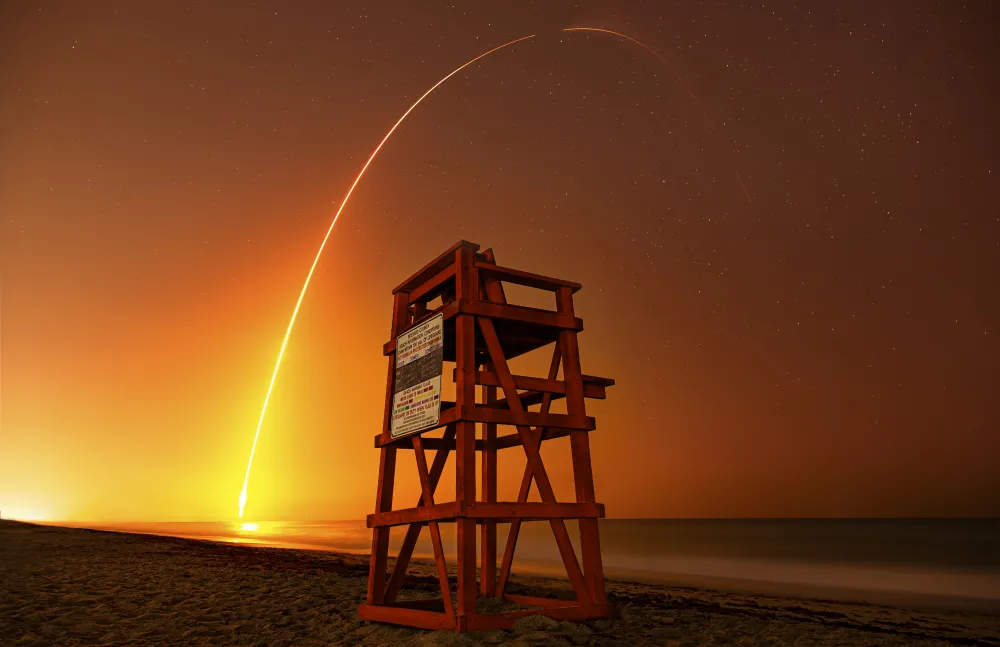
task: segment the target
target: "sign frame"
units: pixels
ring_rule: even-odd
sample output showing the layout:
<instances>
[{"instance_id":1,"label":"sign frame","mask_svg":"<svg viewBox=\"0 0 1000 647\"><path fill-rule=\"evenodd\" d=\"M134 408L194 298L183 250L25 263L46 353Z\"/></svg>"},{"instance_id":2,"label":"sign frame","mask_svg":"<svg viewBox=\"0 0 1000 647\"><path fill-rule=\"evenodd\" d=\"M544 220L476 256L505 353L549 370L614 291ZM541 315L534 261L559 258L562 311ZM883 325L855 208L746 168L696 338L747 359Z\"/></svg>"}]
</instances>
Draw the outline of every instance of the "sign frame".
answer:
<instances>
[{"instance_id":1,"label":"sign frame","mask_svg":"<svg viewBox=\"0 0 1000 647\"><path fill-rule=\"evenodd\" d=\"M389 435L393 440L435 428L440 425L444 343L443 312L423 321L397 336L395 342L395 360L392 401Z\"/></svg>"}]
</instances>

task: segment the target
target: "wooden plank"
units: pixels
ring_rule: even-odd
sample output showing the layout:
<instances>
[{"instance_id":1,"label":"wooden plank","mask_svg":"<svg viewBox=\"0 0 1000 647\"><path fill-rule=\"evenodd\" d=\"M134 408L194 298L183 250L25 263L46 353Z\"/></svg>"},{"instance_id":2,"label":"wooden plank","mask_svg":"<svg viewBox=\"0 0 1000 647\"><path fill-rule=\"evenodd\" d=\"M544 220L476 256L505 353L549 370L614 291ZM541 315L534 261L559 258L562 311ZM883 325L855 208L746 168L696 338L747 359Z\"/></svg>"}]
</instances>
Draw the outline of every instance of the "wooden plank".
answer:
<instances>
[{"instance_id":1,"label":"wooden plank","mask_svg":"<svg viewBox=\"0 0 1000 647\"><path fill-rule=\"evenodd\" d=\"M486 503L479 502L467 507L459 515L480 519L495 519L510 520L520 518L524 520L547 520L552 518L575 519L591 518L595 519L604 517L604 505L594 503L507 502Z\"/></svg>"},{"instance_id":2,"label":"wooden plank","mask_svg":"<svg viewBox=\"0 0 1000 647\"><path fill-rule=\"evenodd\" d=\"M561 399L566 396L562 393L549 393L542 391L526 391L521 394L522 406L531 406L535 404L539 404L544 399L542 395L550 395L552 399ZM606 392L605 387L584 384L584 396L593 399L606 399ZM493 404L493 408L508 408L505 398L500 400Z\"/></svg>"},{"instance_id":3,"label":"wooden plank","mask_svg":"<svg viewBox=\"0 0 1000 647\"><path fill-rule=\"evenodd\" d=\"M521 394L522 407L526 407L540 404L548 395L551 399L558 400L564 398L564 394L555 394L538 391L526 391ZM585 385L585 396L594 399L605 399L605 391L604 387ZM503 398L491 403L489 407L503 410L509 408L507 401Z\"/></svg>"},{"instance_id":4,"label":"wooden plank","mask_svg":"<svg viewBox=\"0 0 1000 647\"><path fill-rule=\"evenodd\" d=\"M368 604L377 604L382 602L385 588L389 539L389 528L375 528L373 532L371 557L370 558L367 598ZM391 484L394 477L396 449L391 447L384 447L380 453L379 482L377 501L377 510L383 509L384 493L386 489L384 485L388 482L389 486L389 507L391 507Z\"/></svg>"},{"instance_id":5,"label":"wooden plank","mask_svg":"<svg viewBox=\"0 0 1000 647\"><path fill-rule=\"evenodd\" d=\"M568 430L591 431L597 427L594 417L577 417L561 414L524 411L523 415L528 425L550 429L545 439L564 436L557 430ZM501 425L517 426L517 418L510 409L502 410L481 406L465 411L466 416L460 416L458 407L442 411L439 426L422 432L426 433L438 428L463 421L485 423L493 423ZM384 436L376 436L374 440L375 447L394 446L400 449L411 449L412 445L409 441L409 437L385 441ZM428 449L440 449L448 442L430 438L423 441ZM497 448L501 449L515 445L506 444L505 436L498 438ZM480 441L472 440L476 450L482 450L483 446Z\"/></svg>"},{"instance_id":6,"label":"wooden plank","mask_svg":"<svg viewBox=\"0 0 1000 647\"><path fill-rule=\"evenodd\" d=\"M495 446L498 426L494 423L482 423L481 483L480 494L480 501L488 504L497 502L497 450ZM497 521L492 519L486 519L480 525L480 594L486 597L493 596L495 591L497 562ZM488 406L497 400L496 387L482 386L481 391L482 401Z\"/></svg>"},{"instance_id":7,"label":"wooden plank","mask_svg":"<svg viewBox=\"0 0 1000 647\"><path fill-rule=\"evenodd\" d=\"M481 246L464 240L460 240L408 278L393 290L393 294L405 291L409 291L418 286L426 282L427 279L435 274L447 265L454 262L456 254L459 249L464 248L477 252Z\"/></svg>"},{"instance_id":8,"label":"wooden plank","mask_svg":"<svg viewBox=\"0 0 1000 647\"><path fill-rule=\"evenodd\" d=\"M564 331L560 333L560 344L563 356L563 370L566 393L567 410L571 415L586 416L584 389L576 331ZM592 595L591 600L598 604L604 604L606 600L603 566L600 550L599 531L596 519L580 519L581 551L585 575ZM572 432L570 440L577 502L595 502L595 494L588 434L580 432ZM559 312L568 316L574 316L573 298L570 289L562 288L557 291L556 299Z\"/></svg>"},{"instance_id":9,"label":"wooden plank","mask_svg":"<svg viewBox=\"0 0 1000 647\"><path fill-rule=\"evenodd\" d=\"M555 620L578 621L589 619L609 617L613 614L610 605L586 604L576 604L543 609L530 609L495 613L475 614L468 617L465 630L469 632L485 631L510 628L519 618L535 615L543 615Z\"/></svg>"},{"instance_id":10,"label":"wooden plank","mask_svg":"<svg viewBox=\"0 0 1000 647\"><path fill-rule=\"evenodd\" d=\"M521 413L514 413L513 407L507 410L501 410L478 406L473 409L464 412L464 418L476 422L491 422L499 424L514 426L521 424L532 426L590 431L596 427L596 420L592 417L577 417L568 415L527 411L521 409Z\"/></svg>"},{"instance_id":11,"label":"wooden plank","mask_svg":"<svg viewBox=\"0 0 1000 647\"><path fill-rule=\"evenodd\" d=\"M358 618L364 620L396 624L431 630L454 630L456 626L456 620L454 616L442 613L418 609L410 609L393 606L382 606L367 604L361 604L358 609Z\"/></svg>"},{"instance_id":12,"label":"wooden plank","mask_svg":"<svg viewBox=\"0 0 1000 647\"><path fill-rule=\"evenodd\" d=\"M458 584L457 589L457 613L459 618L476 613L477 586L476 579L476 523L474 519L462 518L456 522L456 548ZM467 314L459 314L456 321L455 345L457 378L456 383L456 410L463 411L475 408L475 373L478 368L475 353L475 319ZM458 505L467 506L476 502L476 477L475 454L476 428L473 422L463 420L456 423L456 497ZM456 285L459 304L475 305L478 297L479 283L475 269L473 251L463 248L456 251L456 262L459 268Z\"/></svg>"},{"instance_id":13,"label":"wooden plank","mask_svg":"<svg viewBox=\"0 0 1000 647\"><path fill-rule=\"evenodd\" d=\"M453 450L455 447L454 435L450 438L425 438L421 436L424 449L428 451L433 450L449 449ZM390 443L395 445L399 450L408 450L412 449L412 443L408 440L414 436L410 436ZM476 450L481 451L486 447L483 440L476 440ZM381 436L379 435L374 437L374 446L378 449L381 445ZM444 425L453 425L453 421L448 421Z\"/></svg>"},{"instance_id":14,"label":"wooden plank","mask_svg":"<svg viewBox=\"0 0 1000 647\"><path fill-rule=\"evenodd\" d=\"M549 310L488 302L475 302L459 301L459 309L462 314L469 314L482 317L527 323L554 328L583 331L583 323L581 319L574 317L568 317Z\"/></svg>"},{"instance_id":15,"label":"wooden plank","mask_svg":"<svg viewBox=\"0 0 1000 647\"><path fill-rule=\"evenodd\" d=\"M513 433L498 436L495 446L497 450L507 449L521 446L521 440L519 434ZM455 449L455 441L436 438L424 438L423 443L425 450ZM557 428L547 428L542 439L546 440L560 438L570 435L572 430ZM413 449L411 443L400 440L395 443L396 449L405 450ZM476 440L476 451L483 451L485 447L483 440ZM377 435L374 439L376 448L380 447L381 437Z\"/></svg>"},{"instance_id":16,"label":"wooden plank","mask_svg":"<svg viewBox=\"0 0 1000 647\"><path fill-rule=\"evenodd\" d=\"M450 615L454 615L454 611L444 552L441 537L439 524L430 520L429 526L444 606L444 612ZM433 493L430 484L426 459L419 436L413 438L413 445L422 491L424 507L434 507Z\"/></svg>"},{"instance_id":17,"label":"wooden plank","mask_svg":"<svg viewBox=\"0 0 1000 647\"><path fill-rule=\"evenodd\" d=\"M398 608L415 609L443 613L444 607L444 603L443 598L424 598L426 599L408 600L403 600L395 602L392 606Z\"/></svg>"},{"instance_id":18,"label":"wooden plank","mask_svg":"<svg viewBox=\"0 0 1000 647\"><path fill-rule=\"evenodd\" d=\"M521 518L529 520L570 519L599 519L605 516L604 504L595 503L558 502L554 503L538 502L505 502L487 503L479 502L469 505L463 505L459 502L448 502L433 505L390 511L386 513L368 515L366 521L368 527L389 527L403 525L421 526L439 522L445 523L463 519L481 520L492 519L501 522L509 522L514 519Z\"/></svg>"},{"instance_id":19,"label":"wooden plank","mask_svg":"<svg viewBox=\"0 0 1000 647\"><path fill-rule=\"evenodd\" d=\"M516 434L507 434L497 438L497 446L498 450L521 446L521 438ZM554 429L550 428L544 430L542 440L546 440L560 438L564 437L572 433L571 430L563 429Z\"/></svg>"},{"instance_id":20,"label":"wooden plank","mask_svg":"<svg viewBox=\"0 0 1000 647\"><path fill-rule=\"evenodd\" d=\"M453 262L419 286L410 291L408 300L410 304L426 304L427 301L432 300L446 290L447 286L455 276L456 270L455 264Z\"/></svg>"},{"instance_id":21,"label":"wooden plank","mask_svg":"<svg viewBox=\"0 0 1000 647\"><path fill-rule=\"evenodd\" d=\"M520 393L521 406L525 408L539 404L543 401L545 394L539 391L525 391ZM480 405L489 408L504 410L509 409L509 405L504 397L488 404ZM555 396L556 400L563 396Z\"/></svg>"},{"instance_id":22,"label":"wooden plank","mask_svg":"<svg viewBox=\"0 0 1000 647\"><path fill-rule=\"evenodd\" d=\"M517 375L513 375L516 387L520 390L526 390L563 395L565 394L565 383L560 380ZM614 385L613 379L590 376L584 376L584 395L589 398L596 399L606 399L606 386ZM495 373L488 371L479 371L476 375L476 384L483 386L499 386L499 382Z\"/></svg>"},{"instance_id":23,"label":"wooden plank","mask_svg":"<svg viewBox=\"0 0 1000 647\"><path fill-rule=\"evenodd\" d=\"M482 261L476 261L476 268L484 275L497 280L544 290L553 291L566 287L575 292L582 288L581 284L514 269Z\"/></svg>"},{"instance_id":24,"label":"wooden plank","mask_svg":"<svg viewBox=\"0 0 1000 647\"><path fill-rule=\"evenodd\" d=\"M369 528L379 528L410 524L425 524L430 521L452 520L460 516L458 502L449 502L430 506L422 505L417 507L386 511L367 515L366 523Z\"/></svg>"}]
</instances>

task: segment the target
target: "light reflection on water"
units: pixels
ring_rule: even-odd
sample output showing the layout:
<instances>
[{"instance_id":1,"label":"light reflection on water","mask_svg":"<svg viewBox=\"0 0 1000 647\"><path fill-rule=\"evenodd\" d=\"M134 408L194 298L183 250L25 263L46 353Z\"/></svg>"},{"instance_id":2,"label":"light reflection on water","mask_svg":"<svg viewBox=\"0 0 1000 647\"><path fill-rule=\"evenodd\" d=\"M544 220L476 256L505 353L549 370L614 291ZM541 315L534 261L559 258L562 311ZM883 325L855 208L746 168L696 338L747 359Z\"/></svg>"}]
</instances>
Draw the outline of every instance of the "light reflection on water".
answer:
<instances>
[{"instance_id":1,"label":"light reflection on water","mask_svg":"<svg viewBox=\"0 0 1000 647\"><path fill-rule=\"evenodd\" d=\"M691 583L693 578L772 583L877 592L896 591L925 595L970 597L1000 601L1000 527L998 520L601 520L602 557L607 575L648 582ZM362 521L307 522L260 520L249 522L193 522L113 524L100 528L262 546L368 554L371 546L371 532ZM525 523L519 536L514 572L546 574L563 572L557 548L547 523ZM434 558L427 532L421 534L413 557L427 559ZM455 556L454 524L441 525L446 555ZM398 553L406 527L394 527L390 535L390 555ZM580 551L575 522L567 524L578 555ZM498 526L498 545L502 551L506 536L505 525Z\"/></svg>"}]
</instances>

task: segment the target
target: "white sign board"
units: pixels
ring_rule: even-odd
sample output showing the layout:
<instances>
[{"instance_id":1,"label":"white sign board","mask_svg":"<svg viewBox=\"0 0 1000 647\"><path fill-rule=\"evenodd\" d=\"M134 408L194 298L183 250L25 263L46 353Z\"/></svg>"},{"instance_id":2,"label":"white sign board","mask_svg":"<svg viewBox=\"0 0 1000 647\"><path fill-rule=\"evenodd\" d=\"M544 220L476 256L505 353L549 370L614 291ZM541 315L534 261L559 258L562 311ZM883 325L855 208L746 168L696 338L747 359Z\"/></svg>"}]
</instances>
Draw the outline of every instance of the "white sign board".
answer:
<instances>
[{"instance_id":1,"label":"white sign board","mask_svg":"<svg viewBox=\"0 0 1000 647\"><path fill-rule=\"evenodd\" d=\"M395 353L396 361L392 415L390 431L391 437L396 438L437 426L440 420L441 402L441 386L443 367L443 315L439 314L396 337Z\"/></svg>"}]
</instances>

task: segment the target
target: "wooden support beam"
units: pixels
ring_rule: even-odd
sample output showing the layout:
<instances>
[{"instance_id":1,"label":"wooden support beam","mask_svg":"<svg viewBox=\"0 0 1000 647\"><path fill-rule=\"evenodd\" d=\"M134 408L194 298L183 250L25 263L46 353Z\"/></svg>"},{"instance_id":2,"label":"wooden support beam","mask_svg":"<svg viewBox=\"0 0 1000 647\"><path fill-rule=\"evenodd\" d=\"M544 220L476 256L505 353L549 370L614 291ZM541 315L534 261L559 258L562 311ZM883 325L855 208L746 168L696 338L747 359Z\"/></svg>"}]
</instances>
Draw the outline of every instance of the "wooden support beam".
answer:
<instances>
[{"instance_id":1,"label":"wooden support beam","mask_svg":"<svg viewBox=\"0 0 1000 647\"><path fill-rule=\"evenodd\" d=\"M366 519L366 525L371 528L388 527L403 525L423 525L441 522L450 522L460 519L507 521L521 517L527 520L546 520L552 518L571 519L604 518L604 504L592 503L503 502L489 503L478 502L464 506L457 501L404 509L368 515Z\"/></svg>"},{"instance_id":2,"label":"wooden support beam","mask_svg":"<svg viewBox=\"0 0 1000 647\"><path fill-rule=\"evenodd\" d=\"M364 620L398 624L430 630L453 630L458 629L455 616L444 613L417 609L410 609L393 606L383 606L368 604L361 604L358 609L358 618Z\"/></svg>"},{"instance_id":3,"label":"wooden support beam","mask_svg":"<svg viewBox=\"0 0 1000 647\"><path fill-rule=\"evenodd\" d=\"M428 278L434 275L446 266L454 263L458 250L465 248L477 253L480 248L477 244L462 240L457 243L431 261L394 289L393 294L400 292L409 292L415 288L426 282Z\"/></svg>"},{"instance_id":4,"label":"wooden support beam","mask_svg":"<svg viewBox=\"0 0 1000 647\"><path fill-rule=\"evenodd\" d=\"M554 292L560 288L567 287L575 292L582 288L581 284L513 269L482 261L477 261L476 266L482 275L496 280Z\"/></svg>"},{"instance_id":5,"label":"wooden support beam","mask_svg":"<svg viewBox=\"0 0 1000 647\"><path fill-rule=\"evenodd\" d=\"M566 317L555 312L542 309L485 302L469 302L458 299L427 312L420 320L415 320L407 329L440 313L446 321L460 314L465 314L549 327L557 329L583 330L583 323L581 319L573 317ZM395 352L396 335L383 345L383 355L389 355ZM398 334L404 333L406 329L401 329Z\"/></svg>"},{"instance_id":6,"label":"wooden support beam","mask_svg":"<svg viewBox=\"0 0 1000 647\"><path fill-rule=\"evenodd\" d=\"M368 583L366 601L370 604L383 604L386 582L389 536L389 528L375 528L373 532ZM380 449L379 478L375 506L376 513L381 513L391 510L393 498L396 457L396 447L387 446ZM382 439L388 438L391 419L392 403L395 379L395 356L390 356L389 361L383 422ZM410 316L405 291L394 294L394 304L390 335L395 338L396 331L407 324Z\"/></svg>"},{"instance_id":7,"label":"wooden support beam","mask_svg":"<svg viewBox=\"0 0 1000 647\"><path fill-rule=\"evenodd\" d=\"M521 442L520 437L516 434L507 434L497 438L497 448L498 450L521 446ZM561 438L570 434L572 430L564 429L545 428L542 435L542 440L547 440Z\"/></svg>"},{"instance_id":8,"label":"wooden support beam","mask_svg":"<svg viewBox=\"0 0 1000 647\"><path fill-rule=\"evenodd\" d=\"M421 436L424 449L429 451L434 450L449 449L453 450L455 447L454 435L449 438L426 438ZM412 450L412 442L408 440L414 436L412 436L391 442L398 450ZM476 451L482 451L485 447L483 441L477 439L476 444ZM378 449L381 445L381 436L374 436L374 446ZM449 425L454 427L454 422L450 422Z\"/></svg>"},{"instance_id":9,"label":"wooden support beam","mask_svg":"<svg viewBox=\"0 0 1000 647\"><path fill-rule=\"evenodd\" d=\"M392 606L399 608L416 609L444 613L444 602L443 598L423 598L414 600L403 600L395 602Z\"/></svg>"},{"instance_id":10,"label":"wooden support beam","mask_svg":"<svg viewBox=\"0 0 1000 647\"><path fill-rule=\"evenodd\" d=\"M448 284L452 282L456 272L456 268L454 263L450 264L409 293L409 304L425 303L433 299L447 289Z\"/></svg>"},{"instance_id":11,"label":"wooden support beam","mask_svg":"<svg viewBox=\"0 0 1000 647\"><path fill-rule=\"evenodd\" d=\"M565 383L559 380L517 375L513 375L516 388L520 390L528 390L546 393L565 395ZM614 385L614 379L583 375L585 397L596 399L606 399L606 387ZM495 373L488 371L479 371L476 375L476 385L491 386L499 386L499 382Z\"/></svg>"},{"instance_id":12,"label":"wooden support beam","mask_svg":"<svg viewBox=\"0 0 1000 647\"><path fill-rule=\"evenodd\" d=\"M526 408L541 403L546 395L554 399L559 399L565 396L558 395L545 394L539 391L525 391L520 393L521 405ZM480 405L489 408L504 410L509 409L509 405L504 397L486 405Z\"/></svg>"},{"instance_id":13,"label":"wooden support beam","mask_svg":"<svg viewBox=\"0 0 1000 647\"><path fill-rule=\"evenodd\" d=\"M490 422L503 425L516 426L520 424L541 427L591 431L596 428L596 420L592 417L580 417L563 414L557 414L526 411L522 409L520 413L514 413L514 409L501 410L478 406L473 409L464 411L464 419L476 422ZM509 394L506 399L510 400Z\"/></svg>"},{"instance_id":14,"label":"wooden support beam","mask_svg":"<svg viewBox=\"0 0 1000 647\"><path fill-rule=\"evenodd\" d=\"M518 418L510 409L505 410L495 409L483 406L476 406L463 411L465 415L459 415L460 408L456 407L442 411L438 428L451 424L464 421L516 426ZM591 431L597 427L594 417L579 417L563 414L523 411L523 419L528 425L556 429ZM385 435L375 436L375 447L382 447L388 445L395 446L400 449L412 449L409 437L385 440ZM425 446L429 449L442 447L441 443L435 439L426 439ZM482 449L482 445L471 439L477 449ZM554 435L549 437L559 437Z\"/></svg>"},{"instance_id":15,"label":"wooden support beam","mask_svg":"<svg viewBox=\"0 0 1000 647\"><path fill-rule=\"evenodd\" d=\"M567 410L571 415L586 416L584 389L576 331L563 330L559 342L562 351ZM600 605L607 602L597 520L580 520L580 538L584 570L592 595L591 600ZM596 501L588 434L574 431L570 436L575 488L577 501L583 503ZM557 309L566 316L574 316L572 292L567 288L560 288L557 292Z\"/></svg>"},{"instance_id":16,"label":"wooden support beam","mask_svg":"<svg viewBox=\"0 0 1000 647\"><path fill-rule=\"evenodd\" d=\"M413 524L425 524L429 521L440 521L453 520L460 516L460 505L458 501L446 503L436 504L432 506L423 505L418 507L386 511L367 515L366 523L369 528L377 528Z\"/></svg>"},{"instance_id":17,"label":"wooden support beam","mask_svg":"<svg viewBox=\"0 0 1000 647\"><path fill-rule=\"evenodd\" d=\"M434 438L424 438L423 443L425 450L455 449L455 439ZM498 436L495 442L496 450L508 449L514 447L521 447L520 437L515 433ZM543 436L543 440L562 438L570 434L572 430L559 428L546 428ZM397 442L395 445L398 450L412 450L412 443ZM482 440L476 440L476 451L483 451L486 446ZM375 436L375 448L380 447L381 436Z\"/></svg>"},{"instance_id":18,"label":"wooden support beam","mask_svg":"<svg viewBox=\"0 0 1000 647\"><path fill-rule=\"evenodd\" d=\"M497 503L497 462L498 454L495 444L497 436L497 425L493 423L481 423L482 440L477 442L477 451L481 442L483 446L481 456L481 484L479 500L487 504ZM496 582L497 554L497 521L487 519L480 526L480 595L487 597L494 596ZM497 399L496 387L482 386L481 391L481 398L485 406L491 406ZM492 250L487 250L488 255L492 256Z\"/></svg>"},{"instance_id":19,"label":"wooden support beam","mask_svg":"<svg viewBox=\"0 0 1000 647\"><path fill-rule=\"evenodd\" d=\"M488 302L461 302L459 307L461 314L469 314L485 318L519 322L555 328L583 331L583 323L581 319L574 317L567 317L553 311L523 306L511 305Z\"/></svg>"},{"instance_id":20,"label":"wooden support beam","mask_svg":"<svg viewBox=\"0 0 1000 647\"><path fill-rule=\"evenodd\" d=\"M604 504L588 503L504 502L497 503L477 503L465 510L463 515L479 519L494 519L507 521L520 518L524 520L547 520L551 518L574 519L590 518L595 519L604 517Z\"/></svg>"},{"instance_id":21,"label":"wooden support beam","mask_svg":"<svg viewBox=\"0 0 1000 647\"><path fill-rule=\"evenodd\" d=\"M457 598L457 613L460 629L464 629L464 616L475 615L477 602L476 567L476 523L474 519L462 518L456 521L456 548L458 585ZM474 375L478 368L475 352L475 318L463 312L456 317L455 350L457 376L456 385L456 410L461 411L475 409L475 384ZM475 452L476 431L475 424L466 418L456 423L456 499L461 505L468 506L476 502L476 479ZM470 249L460 249L455 253L458 270L456 286L459 303L463 305L478 305L479 279L474 265L475 259Z\"/></svg>"}]
</instances>

